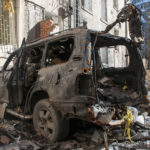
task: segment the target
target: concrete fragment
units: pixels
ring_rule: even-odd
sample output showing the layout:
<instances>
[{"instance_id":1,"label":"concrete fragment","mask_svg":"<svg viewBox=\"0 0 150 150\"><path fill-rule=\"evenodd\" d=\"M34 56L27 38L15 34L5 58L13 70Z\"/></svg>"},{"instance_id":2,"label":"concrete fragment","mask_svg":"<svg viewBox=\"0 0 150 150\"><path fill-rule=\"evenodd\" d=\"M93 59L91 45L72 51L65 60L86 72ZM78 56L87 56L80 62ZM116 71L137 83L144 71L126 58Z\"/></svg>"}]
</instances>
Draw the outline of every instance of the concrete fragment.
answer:
<instances>
[{"instance_id":1,"label":"concrete fragment","mask_svg":"<svg viewBox=\"0 0 150 150\"><path fill-rule=\"evenodd\" d=\"M1 135L0 138L0 142L3 144L9 144L10 143L10 139L6 136L5 135Z\"/></svg>"}]
</instances>

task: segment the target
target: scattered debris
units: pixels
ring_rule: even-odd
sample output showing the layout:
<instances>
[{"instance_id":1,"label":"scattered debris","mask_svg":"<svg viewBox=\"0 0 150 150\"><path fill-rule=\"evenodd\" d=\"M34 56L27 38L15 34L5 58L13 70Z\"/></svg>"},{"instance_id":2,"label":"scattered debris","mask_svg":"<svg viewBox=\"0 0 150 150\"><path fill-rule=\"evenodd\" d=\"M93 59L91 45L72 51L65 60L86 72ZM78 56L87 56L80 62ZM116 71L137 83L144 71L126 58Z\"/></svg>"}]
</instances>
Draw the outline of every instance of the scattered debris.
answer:
<instances>
[{"instance_id":1,"label":"scattered debris","mask_svg":"<svg viewBox=\"0 0 150 150\"><path fill-rule=\"evenodd\" d=\"M91 141L92 141L97 144L102 144L103 143L103 139L100 133L96 130L95 130L91 139Z\"/></svg>"},{"instance_id":2,"label":"scattered debris","mask_svg":"<svg viewBox=\"0 0 150 150\"><path fill-rule=\"evenodd\" d=\"M0 138L0 143L5 144L9 144L10 140L7 136L3 135L1 135Z\"/></svg>"},{"instance_id":3,"label":"scattered debris","mask_svg":"<svg viewBox=\"0 0 150 150\"><path fill-rule=\"evenodd\" d=\"M91 126L86 129L80 130L77 128L72 135L70 135L66 141L49 144L49 143L46 138L40 136L36 134L33 129L32 123L16 119L13 120L8 117L7 120L1 120L0 125L0 150L6 150L11 149L18 150L22 149L27 150L41 150L39 149L48 150L55 150L53 149L67 150L71 149L78 150L101 150L106 149L111 150L122 149L120 150L141 149L139 148L144 149L142 148L148 149L150 146L150 119L147 113L142 114L134 107L128 107L129 115L131 112L133 116L133 120L130 125L130 133L132 141L132 142L127 138L124 135L124 130L126 125L126 121L121 124L116 126L106 125L101 128L97 126Z\"/></svg>"}]
</instances>

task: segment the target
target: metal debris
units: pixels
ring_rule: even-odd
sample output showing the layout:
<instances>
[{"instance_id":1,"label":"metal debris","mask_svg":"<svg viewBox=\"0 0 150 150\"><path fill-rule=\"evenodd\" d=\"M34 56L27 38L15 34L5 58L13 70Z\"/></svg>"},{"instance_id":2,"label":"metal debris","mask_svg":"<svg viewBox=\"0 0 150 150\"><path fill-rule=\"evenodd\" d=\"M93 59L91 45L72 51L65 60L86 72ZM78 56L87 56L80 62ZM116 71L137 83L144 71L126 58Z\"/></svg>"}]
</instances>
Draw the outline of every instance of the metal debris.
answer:
<instances>
[{"instance_id":1,"label":"metal debris","mask_svg":"<svg viewBox=\"0 0 150 150\"><path fill-rule=\"evenodd\" d=\"M140 21L141 17L141 12L136 6L132 4L128 4L128 5L121 9L120 13L117 15L117 19L111 24L106 27L106 29L101 33L108 33L117 23L121 24L119 23L128 22L129 24L129 30L131 39L137 43L139 43L143 42L143 38L141 26L142 26L141 19Z\"/></svg>"}]
</instances>

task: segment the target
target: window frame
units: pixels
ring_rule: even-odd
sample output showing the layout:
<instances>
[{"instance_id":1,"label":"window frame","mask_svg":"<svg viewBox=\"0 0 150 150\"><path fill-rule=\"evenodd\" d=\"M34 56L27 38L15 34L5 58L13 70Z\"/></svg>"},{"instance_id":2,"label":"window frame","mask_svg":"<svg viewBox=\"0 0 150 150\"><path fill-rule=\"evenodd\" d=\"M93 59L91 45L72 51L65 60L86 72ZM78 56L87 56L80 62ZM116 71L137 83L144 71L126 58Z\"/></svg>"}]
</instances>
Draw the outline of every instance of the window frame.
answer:
<instances>
[{"instance_id":1,"label":"window frame","mask_svg":"<svg viewBox=\"0 0 150 150\"><path fill-rule=\"evenodd\" d=\"M13 71L9 69L11 68L8 69L8 65L9 67L10 63L14 63L12 64L12 68L13 68L18 58L19 53L19 49L16 50L9 55L2 68L2 71ZM13 59L15 56L16 60L14 61Z\"/></svg>"},{"instance_id":2,"label":"window frame","mask_svg":"<svg viewBox=\"0 0 150 150\"><path fill-rule=\"evenodd\" d=\"M107 23L108 22L108 18L107 7L107 0L101 0L101 19L102 21ZM102 9L103 7L103 3L104 1L105 3L105 7L106 8ZM103 10L105 10L105 15L103 15L104 13L103 14L104 11ZM105 17L104 18L104 16L105 16ZM102 1L103 1L103 2L102 2Z\"/></svg>"},{"instance_id":3,"label":"window frame","mask_svg":"<svg viewBox=\"0 0 150 150\"><path fill-rule=\"evenodd\" d=\"M17 45L16 36L16 27L15 29L16 21L15 23L16 15L16 1L14 0L12 0L13 5L14 9L14 13L10 16L8 11L3 9L4 8L4 4L5 4L4 0L0 0L0 51L3 53L12 53L15 49L16 47L17 49L16 43Z\"/></svg>"},{"instance_id":4,"label":"window frame","mask_svg":"<svg viewBox=\"0 0 150 150\"><path fill-rule=\"evenodd\" d=\"M54 65L50 66L52 65L46 65L46 59L48 51L48 46L51 42L52 43L56 42L65 38L72 38L74 42L74 46L71 54L69 58L66 62L60 63L59 64L62 64L70 62L72 59L73 54L75 47L75 41L76 43L75 36L73 35L69 35L65 37L66 36L64 36L50 40L49 39L46 43L45 49L45 53L43 54L44 56L43 61L44 67L50 67L58 65L58 64Z\"/></svg>"},{"instance_id":5,"label":"window frame","mask_svg":"<svg viewBox=\"0 0 150 150\"><path fill-rule=\"evenodd\" d=\"M119 9L119 5L118 0L113 0L113 8L118 11Z\"/></svg>"},{"instance_id":6,"label":"window frame","mask_svg":"<svg viewBox=\"0 0 150 150\"><path fill-rule=\"evenodd\" d=\"M128 68L130 66L130 62L128 63L128 65L126 64L126 62L125 62L125 65L127 65L127 66L122 66L120 67L120 66L119 67L115 66L116 64L114 64L114 66L109 66L109 54L108 54L109 52L108 51L110 50L110 51L114 51L114 53L116 52L114 50L117 50L115 48L120 46L124 46L125 48L124 50L126 51L127 50L129 54L129 48L127 47L127 45L124 44L121 44L121 45L114 45L114 46L110 46L110 48L114 48L114 49L109 49L109 47L107 47L105 46L105 47L99 47L99 50L98 50L99 51L99 56L101 60L101 64L102 64L102 66L105 66L106 65L107 67L104 67L104 68L111 68L112 67L114 68L117 69L117 68ZM108 53L107 53L108 55L107 56L108 57L108 63L106 63L102 61L102 58L103 56L101 55L100 49L103 49L106 48ZM130 55L128 55L128 60L130 61L131 56ZM125 60L125 61L127 61ZM126 57L126 56L125 56ZM115 57L114 57L115 58ZM126 58L125 58L126 59ZM115 62L114 62L115 63Z\"/></svg>"},{"instance_id":7,"label":"window frame","mask_svg":"<svg viewBox=\"0 0 150 150\"><path fill-rule=\"evenodd\" d=\"M82 0L85 1L81 4L81 8L87 12L91 14L93 14L93 0ZM86 6L85 3L88 1L90 3L89 6L91 3L91 9L88 8L84 6ZM83 3L84 3L85 4L83 4Z\"/></svg>"}]
</instances>

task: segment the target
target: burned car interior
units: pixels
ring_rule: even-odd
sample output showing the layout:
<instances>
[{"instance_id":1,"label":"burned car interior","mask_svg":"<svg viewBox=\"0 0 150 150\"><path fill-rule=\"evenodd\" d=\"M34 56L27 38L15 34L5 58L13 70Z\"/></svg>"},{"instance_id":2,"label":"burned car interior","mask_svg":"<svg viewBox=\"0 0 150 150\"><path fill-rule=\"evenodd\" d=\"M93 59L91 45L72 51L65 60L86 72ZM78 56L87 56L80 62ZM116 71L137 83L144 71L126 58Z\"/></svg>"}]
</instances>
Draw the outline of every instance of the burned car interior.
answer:
<instances>
[{"instance_id":1,"label":"burned car interior","mask_svg":"<svg viewBox=\"0 0 150 150\"><path fill-rule=\"evenodd\" d=\"M25 56L24 60L22 60L23 62L22 67L25 67L26 76L25 79L26 77L26 82L25 86L29 86L29 85L34 83L36 81L37 77L38 70L41 68L42 60L41 61L43 54L43 52L45 48L45 45L43 45L41 46L29 48L30 49L26 52L29 54L25 54Z\"/></svg>"},{"instance_id":2,"label":"burned car interior","mask_svg":"<svg viewBox=\"0 0 150 150\"><path fill-rule=\"evenodd\" d=\"M95 49L99 49L99 47L109 46L113 46L122 45L126 46L126 51L127 49L129 54L128 57L129 61L127 62L129 63L128 66L124 67L115 68L115 67L106 68L102 68L102 63L101 61L99 65L97 61L97 63L102 69L102 70L97 72L100 73L96 76L102 77L101 76L103 77L100 82L104 84L103 86L111 86L114 84L116 84L116 88L117 86L121 89L127 92L128 90L132 93L133 92L134 94L135 95L137 94L142 95L146 95L146 89L143 89L144 85L144 84L139 83L139 79L143 80L142 79L142 78L145 74L144 66L140 60L140 56L137 50L136 52L133 50L137 48L131 43L131 45L127 40L119 38L112 38L111 40L111 36L107 36L103 37L104 36L100 35L100 38L97 39L97 41L95 45ZM136 64L137 61L141 62L139 63L140 67L137 65ZM127 97L123 100L127 101ZM138 92L136 94L134 92ZM112 91L115 92L115 90ZM116 92L119 93L119 91ZM126 94L129 95L129 93ZM104 43L103 41L104 39ZM98 54L97 52L96 54ZM96 57L98 57L97 55ZM96 60L98 60L97 58ZM106 81L106 85L105 83ZM117 98L116 99L117 101Z\"/></svg>"},{"instance_id":3,"label":"burned car interior","mask_svg":"<svg viewBox=\"0 0 150 150\"><path fill-rule=\"evenodd\" d=\"M46 60L46 66L50 66L62 63L67 62L71 55L73 50L74 44L74 40L71 38L67 38L65 39L61 39L58 41L49 43L47 47L47 51Z\"/></svg>"},{"instance_id":4,"label":"burned car interior","mask_svg":"<svg viewBox=\"0 0 150 150\"><path fill-rule=\"evenodd\" d=\"M83 115L86 111L80 116L83 120L83 116L88 120L94 122L98 125L105 125L103 124L115 126L120 125L124 122L123 117L126 112L126 106L134 106L139 107L139 105L145 102L144 97L147 93L145 86L145 70L141 60L141 56L138 52L136 45L131 41L127 39L120 37L107 34L104 35L91 32L91 40L87 43L91 43L92 47L88 45L85 51L86 61L86 65L90 67L86 70L85 68L81 71L84 73L77 77L77 84L78 88L77 93L82 95L86 95L95 98L95 103L92 105L87 105L87 111L88 117ZM107 47L111 48L114 47L116 48L119 45L124 48L128 54L127 56L125 55L127 58L128 64L121 67L104 67L102 63L101 58L98 52L100 48ZM89 49L91 49L92 53L88 53ZM91 60L89 60L89 55L91 55ZM114 116L119 116L115 119ZM77 109L74 105L75 111ZM138 61L138 66L137 64Z\"/></svg>"}]
</instances>

